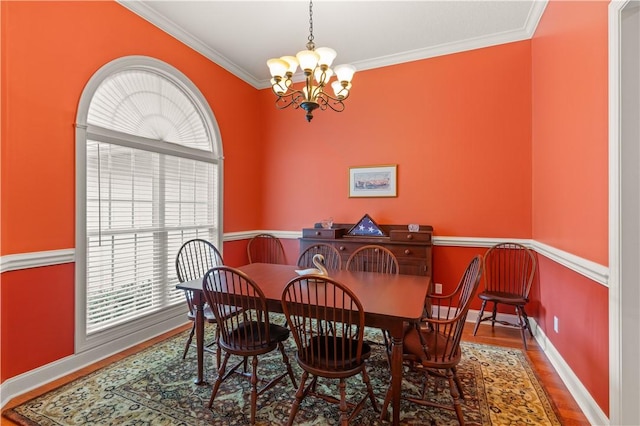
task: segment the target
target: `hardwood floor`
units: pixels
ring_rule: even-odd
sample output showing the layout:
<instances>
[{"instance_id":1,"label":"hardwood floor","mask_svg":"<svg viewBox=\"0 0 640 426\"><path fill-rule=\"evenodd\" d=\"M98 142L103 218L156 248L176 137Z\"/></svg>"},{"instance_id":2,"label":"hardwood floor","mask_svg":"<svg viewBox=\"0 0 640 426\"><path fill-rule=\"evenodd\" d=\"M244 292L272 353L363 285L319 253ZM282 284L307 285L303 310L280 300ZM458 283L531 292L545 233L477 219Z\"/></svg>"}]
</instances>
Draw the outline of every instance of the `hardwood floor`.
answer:
<instances>
[{"instance_id":1,"label":"hardwood floor","mask_svg":"<svg viewBox=\"0 0 640 426\"><path fill-rule=\"evenodd\" d=\"M536 373L555 405L562 424L566 426L589 425L588 421L571 395L534 339L529 339L527 354ZM102 367L125 357L186 329L191 326L186 326L158 337L92 365L72 374L43 386L11 400L3 409L8 409ZM508 327L496 327L492 330L490 325L481 324L476 337L472 335L473 323L466 323L463 341L482 343L506 347L523 348L519 330ZM16 423L2 417L0 421L0 426L16 425Z\"/></svg>"},{"instance_id":2,"label":"hardwood floor","mask_svg":"<svg viewBox=\"0 0 640 426\"><path fill-rule=\"evenodd\" d=\"M589 425L590 424L549 361L535 339L529 338L527 342L528 348L526 353L534 370L543 386L556 407L560 422L565 426ZM462 341L481 343L505 347L524 349L519 330L512 327L496 326L493 330L489 324L481 324L475 337L473 336L474 323L466 322Z\"/></svg>"}]
</instances>

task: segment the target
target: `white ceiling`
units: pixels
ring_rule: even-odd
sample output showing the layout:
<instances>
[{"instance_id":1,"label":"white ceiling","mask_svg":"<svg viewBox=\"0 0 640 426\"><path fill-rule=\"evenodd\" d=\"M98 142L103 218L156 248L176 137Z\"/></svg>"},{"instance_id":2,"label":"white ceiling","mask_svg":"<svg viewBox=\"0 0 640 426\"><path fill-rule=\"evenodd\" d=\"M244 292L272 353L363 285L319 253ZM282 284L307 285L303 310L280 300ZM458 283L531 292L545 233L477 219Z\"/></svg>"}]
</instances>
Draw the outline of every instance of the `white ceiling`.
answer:
<instances>
[{"instance_id":1,"label":"white ceiling","mask_svg":"<svg viewBox=\"0 0 640 426\"><path fill-rule=\"evenodd\" d=\"M315 0L313 4L313 31L316 47L328 46L339 53L333 64L349 63L363 70L531 38L546 5L546 0L396 1L364 1ZM309 32L309 3L305 0L274 1L214 0L168 0L119 0L119 3L183 42L256 88L269 87L270 76L265 62L270 58L291 55L305 49Z\"/></svg>"}]
</instances>

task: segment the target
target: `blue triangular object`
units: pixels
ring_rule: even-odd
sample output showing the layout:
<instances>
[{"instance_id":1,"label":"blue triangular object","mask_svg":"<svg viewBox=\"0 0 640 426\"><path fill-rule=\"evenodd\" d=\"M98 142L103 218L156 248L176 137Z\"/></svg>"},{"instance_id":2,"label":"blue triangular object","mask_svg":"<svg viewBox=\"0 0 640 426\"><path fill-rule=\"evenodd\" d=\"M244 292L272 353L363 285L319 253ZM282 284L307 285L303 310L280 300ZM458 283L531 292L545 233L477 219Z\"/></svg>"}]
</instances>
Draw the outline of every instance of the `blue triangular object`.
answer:
<instances>
[{"instance_id":1,"label":"blue triangular object","mask_svg":"<svg viewBox=\"0 0 640 426\"><path fill-rule=\"evenodd\" d=\"M349 230L348 235L359 236L386 236L379 227L371 217L367 214L366 214Z\"/></svg>"}]
</instances>

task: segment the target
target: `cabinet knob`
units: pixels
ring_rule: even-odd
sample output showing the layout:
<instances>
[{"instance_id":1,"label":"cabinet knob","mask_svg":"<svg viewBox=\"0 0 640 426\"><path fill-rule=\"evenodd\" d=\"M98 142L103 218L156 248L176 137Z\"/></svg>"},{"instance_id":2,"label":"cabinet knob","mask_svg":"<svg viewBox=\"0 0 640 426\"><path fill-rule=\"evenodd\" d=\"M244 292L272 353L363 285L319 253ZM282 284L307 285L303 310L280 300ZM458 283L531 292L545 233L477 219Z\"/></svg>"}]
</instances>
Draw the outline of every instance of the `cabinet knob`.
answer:
<instances>
[{"instance_id":1,"label":"cabinet knob","mask_svg":"<svg viewBox=\"0 0 640 426\"><path fill-rule=\"evenodd\" d=\"M407 239L409 240L413 239L413 235L411 234L407 234Z\"/></svg>"},{"instance_id":2,"label":"cabinet knob","mask_svg":"<svg viewBox=\"0 0 640 426\"><path fill-rule=\"evenodd\" d=\"M320 231L316 231L315 233L318 237L319 235L320 237L321 233Z\"/></svg>"},{"instance_id":3,"label":"cabinet knob","mask_svg":"<svg viewBox=\"0 0 640 426\"><path fill-rule=\"evenodd\" d=\"M407 249L405 249L404 252L405 255L407 255L411 254L411 250Z\"/></svg>"},{"instance_id":4,"label":"cabinet knob","mask_svg":"<svg viewBox=\"0 0 640 426\"><path fill-rule=\"evenodd\" d=\"M339 249L340 251L344 251L345 249L345 247L344 246L340 246Z\"/></svg>"}]
</instances>

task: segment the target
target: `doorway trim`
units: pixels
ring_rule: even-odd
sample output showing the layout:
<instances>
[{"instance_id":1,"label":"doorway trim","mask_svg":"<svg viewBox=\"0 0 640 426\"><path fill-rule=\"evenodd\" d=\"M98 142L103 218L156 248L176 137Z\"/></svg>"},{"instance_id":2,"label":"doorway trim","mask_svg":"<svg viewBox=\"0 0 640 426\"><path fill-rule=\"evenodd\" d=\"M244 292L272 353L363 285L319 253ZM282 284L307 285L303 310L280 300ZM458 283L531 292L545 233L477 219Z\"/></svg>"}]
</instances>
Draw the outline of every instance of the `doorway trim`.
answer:
<instances>
[{"instance_id":1,"label":"doorway trim","mask_svg":"<svg viewBox=\"0 0 640 426\"><path fill-rule=\"evenodd\" d=\"M613 0L609 5L609 271L609 424L636 424L640 418L640 391L637 384L640 378L640 365L638 361L640 342L638 305L640 301L640 292L637 284L640 280L638 262L640 251L638 244L640 240L639 217L640 180L637 173L639 160L637 142L625 135L632 132L633 120L626 119L639 104L623 104L621 93L632 82L637 85L637 81L629 80L627 75L640 80L640 76L632 73L621 74L630 54L640 55L636 40L635 49L628 49L623 41L629 39L629 30L639 32L638 20L624 20L625 12L640 13L640 2L631 0ZM623 19L626 25L635 25L636 29L623 27ZM633 155L628 155L629 149Z\"/></svg>"}]
</instances>

